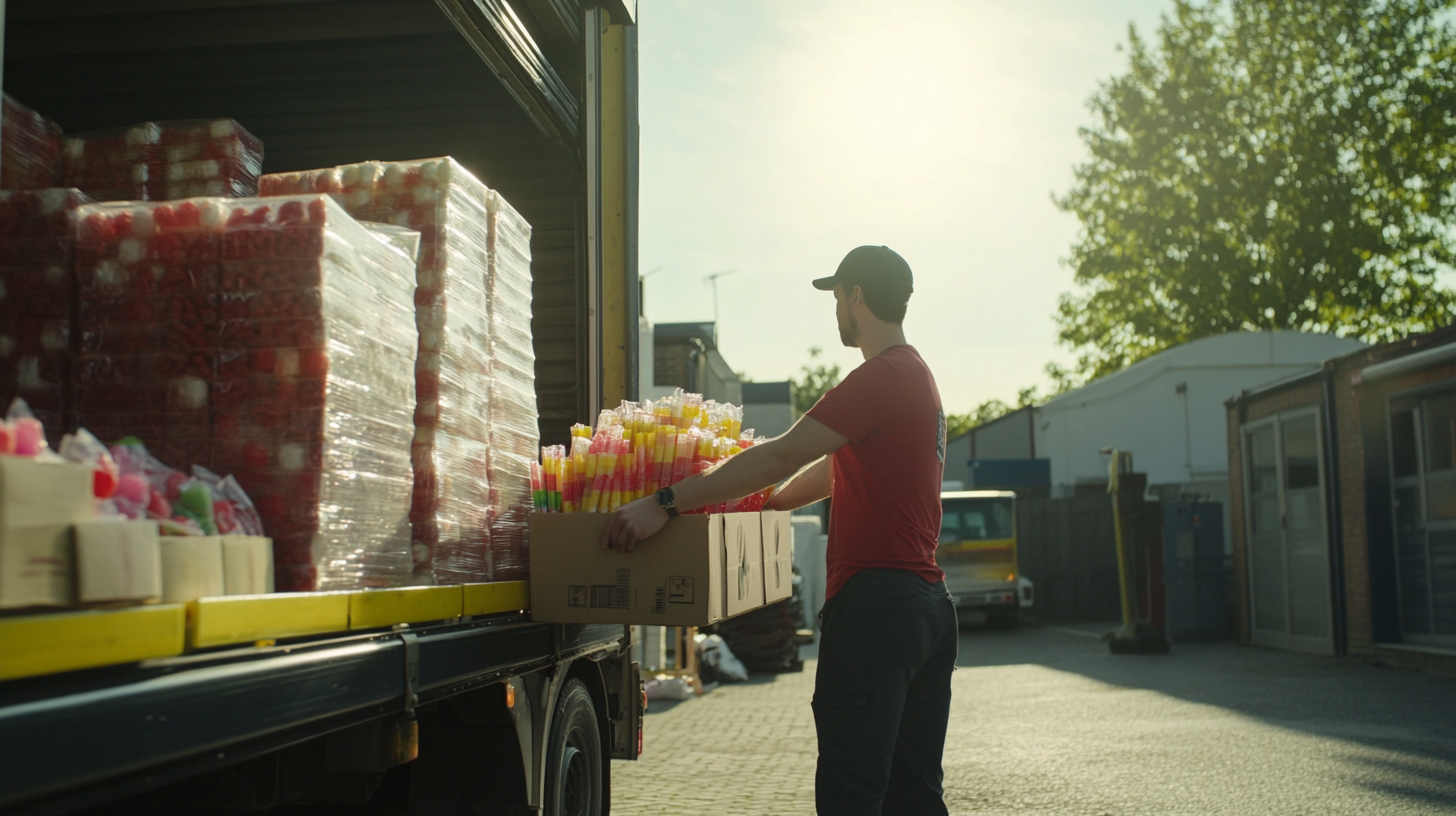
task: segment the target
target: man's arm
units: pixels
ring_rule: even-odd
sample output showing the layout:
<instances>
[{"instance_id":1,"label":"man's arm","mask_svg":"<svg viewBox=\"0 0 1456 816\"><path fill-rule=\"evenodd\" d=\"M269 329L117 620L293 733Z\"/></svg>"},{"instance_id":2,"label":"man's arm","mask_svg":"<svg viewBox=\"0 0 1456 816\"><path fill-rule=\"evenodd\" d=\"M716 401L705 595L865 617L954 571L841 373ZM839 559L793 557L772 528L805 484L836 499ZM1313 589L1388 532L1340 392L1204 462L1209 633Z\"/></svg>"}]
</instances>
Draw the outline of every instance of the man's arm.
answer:
<instances>
[{"instance_id":1,"label":"man's arm","mask_svg":"<svg viewBox=\"0 0 1456 816\"><path fill-rule=\"evenodd\" d=\"M747 496L793 475L805 465L836 450L848 442L846 438L811 417L804 416L784 435L742 451L709 472L686 479L672 486L675 506L681 513ZM654 534L666 524L669 517L653 495L628 504L618 511L603 531L600 545L630 552L637 542Z\"/></svg>"},{"instance_id":2,"label":"man's arm","mask_svg":"<svg viewBox=\"0 0 1456 816\"><path fill-rule=\"evenodd\" d=\"M829 497L832 486L832 474L829 460L827 456L820 459L800 472L773 494L770 500L769 509L779 511L797 509Z\"/></svg>"}]
</instances>

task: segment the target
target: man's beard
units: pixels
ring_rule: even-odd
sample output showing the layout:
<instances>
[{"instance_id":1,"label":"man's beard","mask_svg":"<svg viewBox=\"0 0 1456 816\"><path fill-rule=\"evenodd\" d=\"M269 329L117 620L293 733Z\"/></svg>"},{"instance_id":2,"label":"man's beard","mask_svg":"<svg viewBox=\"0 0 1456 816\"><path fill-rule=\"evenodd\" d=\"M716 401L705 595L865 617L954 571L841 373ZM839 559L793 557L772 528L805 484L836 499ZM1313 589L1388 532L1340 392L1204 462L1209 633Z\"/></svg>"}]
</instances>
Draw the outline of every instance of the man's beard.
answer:
<instances>
[{"instance_id":1,"label":"man's beard","mask_svg":"<svg viewBox=\"0 0 1456 816\"><path fill-rule=\"evenodd\" d=\"M859 328L857 320L853 314L849 314L839 321L839 328L842 344L847 347L854 348L858 347Z\"/></svg>"}]
</instances>

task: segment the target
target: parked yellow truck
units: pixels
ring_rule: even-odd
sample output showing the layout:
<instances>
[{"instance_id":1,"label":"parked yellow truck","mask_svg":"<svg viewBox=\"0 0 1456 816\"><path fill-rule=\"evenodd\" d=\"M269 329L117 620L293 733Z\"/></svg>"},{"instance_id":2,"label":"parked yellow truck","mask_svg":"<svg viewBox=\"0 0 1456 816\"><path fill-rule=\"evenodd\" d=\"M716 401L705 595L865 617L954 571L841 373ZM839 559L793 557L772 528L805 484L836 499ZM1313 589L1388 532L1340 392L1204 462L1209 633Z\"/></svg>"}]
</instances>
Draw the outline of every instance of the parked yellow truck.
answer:
<instances>
[{"instance_id":1,"label":"parked yellow truck","mask_svg":"<svg viewBox=\"0 0 1456 816\"><path fill-rule=\"evenodd\" d=\"M1005 491L957 491L941 493L943 513L936 560L946 575L946 584L959 610L983 611L989 625L999 628L1015 628L1018 622L1020 603L1016 526L1016 493Z\"/></svg>"}]
</instances>

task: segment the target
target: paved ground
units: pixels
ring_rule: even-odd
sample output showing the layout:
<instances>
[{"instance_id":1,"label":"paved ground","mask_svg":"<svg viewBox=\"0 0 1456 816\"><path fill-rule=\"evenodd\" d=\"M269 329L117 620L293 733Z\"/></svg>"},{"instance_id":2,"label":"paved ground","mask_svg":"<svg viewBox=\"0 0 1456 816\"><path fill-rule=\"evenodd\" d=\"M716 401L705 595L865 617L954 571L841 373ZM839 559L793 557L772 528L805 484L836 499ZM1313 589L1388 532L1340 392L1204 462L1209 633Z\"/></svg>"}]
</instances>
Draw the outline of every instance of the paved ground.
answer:
<instances>
[{"instance_id":1,"label":"paved ground","mask_svg":"<svg viewBox=\"0 0 1456 816\"><path fill-rule=\"evenodd\" d=\"M1225 644L1179 645L1166 656L1114 656L1087 631L1030 628L1015 632L969 631L963 633L946 759L947 799L953 814L1456 814L1456 680ZM654 704L645 721L645 756L637 763L614 762L613 814L813 814L814 731L810 707L814 662L803 673L720 687L699 700Z\"/></svg>"}]
</instances>

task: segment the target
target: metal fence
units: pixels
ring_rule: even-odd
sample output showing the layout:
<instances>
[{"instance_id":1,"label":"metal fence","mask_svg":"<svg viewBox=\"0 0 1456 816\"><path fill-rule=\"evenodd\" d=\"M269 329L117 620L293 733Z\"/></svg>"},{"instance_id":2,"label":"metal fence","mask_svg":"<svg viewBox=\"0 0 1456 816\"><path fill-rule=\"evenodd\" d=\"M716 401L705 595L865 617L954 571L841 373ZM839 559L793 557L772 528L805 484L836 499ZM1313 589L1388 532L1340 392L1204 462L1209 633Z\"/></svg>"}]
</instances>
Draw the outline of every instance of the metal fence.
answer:
<instances>
[{"instance_id":1,"label":"metal fence","mask_svg":"<svg viewBox=\"0 0 1456 816\"><path fill-rule=\"evenodd\" d=\"M1047 623L1105 622L1120 619L1119 589L1111 501L1106 495L1068 498L1026 498L1018 500L1017 520L1020 570L1035 584L1036 602L1030 614Z\"/></svg>"}]
</instances>

